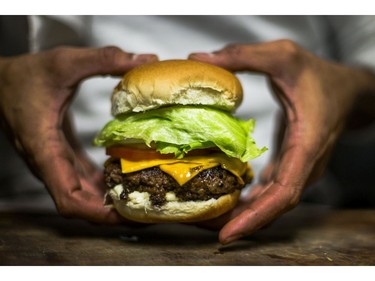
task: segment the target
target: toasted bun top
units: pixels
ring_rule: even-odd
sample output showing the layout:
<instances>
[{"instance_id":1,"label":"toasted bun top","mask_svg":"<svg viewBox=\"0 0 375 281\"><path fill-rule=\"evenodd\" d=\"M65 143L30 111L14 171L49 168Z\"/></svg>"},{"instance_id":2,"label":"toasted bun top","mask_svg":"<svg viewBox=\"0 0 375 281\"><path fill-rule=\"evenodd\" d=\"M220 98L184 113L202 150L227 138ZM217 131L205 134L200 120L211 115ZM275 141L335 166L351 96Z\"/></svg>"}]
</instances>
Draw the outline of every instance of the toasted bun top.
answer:
<instances>
[{"instance_id":1,"label":"toasted bun top","mask_svg":"<svg viewBox=\"0 0 375 281\"><path fill-rule=\"evenodd\" d=\"M112 114L116 115L129 112L140 112L156 108L167 105L191 105L195 104L202 105L209 105L227 111L232 111L238 107L242 100L242 87L238 78L225 69L212 65L200 62L188 60L167 60L142 65L128 72L114 90L112 97Z\"/></svg>"}]
</instances>

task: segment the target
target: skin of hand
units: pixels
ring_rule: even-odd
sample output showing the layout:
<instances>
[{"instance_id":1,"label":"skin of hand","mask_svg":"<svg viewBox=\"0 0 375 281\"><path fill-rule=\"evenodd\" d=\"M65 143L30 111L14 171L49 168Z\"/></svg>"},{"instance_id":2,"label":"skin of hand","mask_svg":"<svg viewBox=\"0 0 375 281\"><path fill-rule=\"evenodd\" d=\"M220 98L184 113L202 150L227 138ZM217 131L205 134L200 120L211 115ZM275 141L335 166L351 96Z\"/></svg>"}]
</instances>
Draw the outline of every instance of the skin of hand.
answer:
<instances>
[{"instance_id":1,"label":"skin of hand","mask_svg":"<svg viewBox=\"0 0 375 281\"><path fill-rule=\"evenodd\" d=\"M283 112L282 125L277 135L279 143L271 160L260 176L260 180L245 197L233 211L219 218L206 223L205 227L220 228L219 241L223 244L227 244L250 234L270 223L283 214L297 205L306 186L321 175L329 158L331 150L343 129L357 99L362 96L375 92L375 76L367 70L349 67L321 59L289 40L281 40L271 42L256 44L234 44L212 53L194 53L190 55L189 59L210 63L223 67L233 72L247 71L265 74L268 78L271 87L276 98L280 103Z\"/></svg>"},{"instance_id":2,"label":"skin of hand","mask_svg":"<svg viewBox=\"0 0 375 281\"><path fill-rule=\"evenodd\" d=\"M138 65L157 60L157 56L150 54L135 55L125 52L118 48L109 46L102 48L71 48L63 47L48 51L0 59L0 113L2 125L17 150L23 157L34 174L43 181L52 197L60 214L67 217L77 217L99 223L116 223L125 221L113 210L103 207L103 197L105 190L103 186L102 173L93 165L85 154L74 134L74 129L69 119L68 109L73 99L80 82L87 78L98 75L122 75L129 70Z\"/></svg>"}]
</instances>

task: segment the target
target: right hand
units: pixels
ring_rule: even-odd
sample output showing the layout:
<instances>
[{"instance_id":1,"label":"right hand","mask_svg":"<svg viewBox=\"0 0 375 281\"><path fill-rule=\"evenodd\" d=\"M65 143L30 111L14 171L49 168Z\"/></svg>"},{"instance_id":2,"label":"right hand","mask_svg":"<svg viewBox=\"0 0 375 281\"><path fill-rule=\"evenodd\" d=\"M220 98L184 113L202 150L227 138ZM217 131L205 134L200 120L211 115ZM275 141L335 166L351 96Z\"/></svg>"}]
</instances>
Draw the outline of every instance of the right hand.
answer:
<instances>
[{"instance_id":1,"label":"right hand","mask_svg":"<svg viewBox=\"0 0 375 281\"><path fill-rule=\"evenodd\" d=\"M331 152L343 129L359 97L372 96L375 91L375 75L371 72L360 68L352 67L319 58L288 39L256 44L234 44L212 53L199 53L191 54L189 58L195 60L213 64L223 67L233 72L240 72L245 71L267 75L271 87L275 96L279 102L285 119L279 133L279 144L272 159L261 176L261 180L241 202L235 209L220 218L207 223L207 226L222 226L219 236L220 241L225 244L239 239L252 233L273 221L283 214L297 205L306 187L321 176L330 157Z\"/></svg>"},{"instance_id":2,"label":"right hand","mask_svg":"<svg viewBox=\"0 0 375 281\"><path fill-rule=\"evenodd\" d=\"M150 54L136 55L125 52L115 47L106 47L97 49L79 48L60 48L44 52L0 59L0 106L1 124L7 133L11 141L35 175L43 181L52 197L59 212L65 216L83 218L94 222L113 223L124 221L115 211L103 207L103 195L105 191L103 187L102 174L88 159L76 138L71 128L67 112L75 94L77 87L82 80L97 75L122 75L137 65L157 60L157 56Z\"/></svg>"}]
</instances>

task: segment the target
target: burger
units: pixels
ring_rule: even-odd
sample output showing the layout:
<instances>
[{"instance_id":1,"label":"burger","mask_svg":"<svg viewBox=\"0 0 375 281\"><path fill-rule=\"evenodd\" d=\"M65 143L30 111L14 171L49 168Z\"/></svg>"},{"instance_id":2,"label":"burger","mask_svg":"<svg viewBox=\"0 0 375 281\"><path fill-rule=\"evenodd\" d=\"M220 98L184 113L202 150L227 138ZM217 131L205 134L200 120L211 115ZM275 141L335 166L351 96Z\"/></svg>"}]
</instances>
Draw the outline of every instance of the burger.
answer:
<instances>
[{"instance_id":1,"label":"burger","mask_svg":"<svg viewBox=\"0 0 375 281\"><path fill-rule=\"evenodd\" d=\"M267 148L258 149L251 135L255 124L254 120L242 120L235 118L233 114L242 101L243 92L241 84L235 75L217 66L189 60L167 60L142 65L128 72L114 89L111 100L114 119L107 123L94 139L94 144L105 147L109 158L104 164L104 177L108 190L106 194L105 204L114 208L124 217L130 220L145 223L182 222L195 222L215 218L227 212L236 205L242 188L252 180L253 174L248 161L262 154Z\"/></svg>"}]
</instances>

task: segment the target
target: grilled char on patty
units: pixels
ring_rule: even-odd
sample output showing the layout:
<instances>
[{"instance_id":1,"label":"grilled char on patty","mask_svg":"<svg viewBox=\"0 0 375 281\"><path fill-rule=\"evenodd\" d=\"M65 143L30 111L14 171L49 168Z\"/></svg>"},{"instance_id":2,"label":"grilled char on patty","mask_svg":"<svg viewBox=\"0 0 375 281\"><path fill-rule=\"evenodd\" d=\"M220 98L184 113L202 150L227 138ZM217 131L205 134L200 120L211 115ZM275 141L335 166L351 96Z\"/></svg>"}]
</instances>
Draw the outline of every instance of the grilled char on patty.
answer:
<instances>
[{"instance_id":1,"label":"grilled char on patty","mask_svg":"<svg viewBox=\"0 0 375 281\"><path fill-rule=\"evenodd\" d=\"M131 173L122 174L120 161L117 159L111 159L105 166L104 174L106 184L110 188L122 183L124 191L120 194L120 199L127 200L129 194L135 191L150 193L150 199L153 205L160 206L166 203L165 196L167 192L173 191L178 199L182 201L195 201L208 200L212 198L216 199L223 195L231 193L243 187L233 174L219 166L204 170L182 186L177 183L174 178L164 172L159 167L154 167Z\"/></svg>"}]
</instances>

